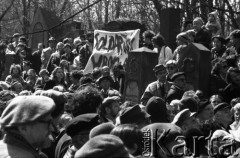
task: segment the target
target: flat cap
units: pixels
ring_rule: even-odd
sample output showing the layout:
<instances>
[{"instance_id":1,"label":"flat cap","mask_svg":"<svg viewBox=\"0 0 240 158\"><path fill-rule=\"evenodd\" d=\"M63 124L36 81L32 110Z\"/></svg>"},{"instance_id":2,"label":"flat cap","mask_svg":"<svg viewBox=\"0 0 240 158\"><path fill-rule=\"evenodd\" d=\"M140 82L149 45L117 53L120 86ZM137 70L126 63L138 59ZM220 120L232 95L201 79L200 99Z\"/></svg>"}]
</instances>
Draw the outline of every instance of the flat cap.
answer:
<instances>
[{"instance_id":1,"label":"flat cap","mask_svg":"<svg viewBox=\"0 0 240 158\"><path fill-rule=\"evenodd\" d=\"M198 104L196 100L197 99L195 99L192 97L185 97L181 99L180 110L187 109L188 109L192 112L197 112L198 110Z\"/></svg>"},{"instance_id":2,"label":"flat cap","mask_svg":"<svg viewBox=\"0 0 240 158\"><path fill-rule=\"evenodd\" d=\"M164 65L160 64L156 65L153 69L154 72L163 71L161 70L166 70L166 67Z\"/></svg>"},{"instance_id":3,"label":"flat cap","mask_svg":"<svg viewBox=\"0 0 240 158\"><path fill-rule=\"evenodd\" d=\"M188 109L185 109L176 114L172 122L174 124L178 126L182 126L183 123L190 118L196 115L196 112L192 112Z\"/></svg>"},{"instance_id":4,"label":"flat cap","mask_svg":"<svg viewBox=\"0 0 240 158\"><path fill-rule=\"evenodd\" d=\"M82 131L89 130L89 133L91 129L98 125L99 125L99 118L98 114L94 113L89 113L87 114L83 114L78 116L74 118L67 124L66 129L66 133L71 137L75 136L76 135Z\"/></svg>"},{"instance_id":5,"label":"flat cap","mask_svg":"<svg viewBox=\"0 0 240 158\"><path fill-rule=\"evenodd\" d=\"M231 107L229 104L222 102L224 103L221 103L215 106L214 109L214 114L215 114L219 111L226 109L229 109L230 111Z\"/></svg>"},{"instance_id":6,"label":"flat cap","mask_svg":"<svg viewBox=\"0 0 240 158\"><path fill-rule=\"evenodd\" d=\"M74 157L75 158L128 158L132 157L128 152L125 147L121 139L116 136L108 134L104 134L106 135L100 135L95 137L91 139L81 148L77 151Z\"/></svg>"},{"instance_id":7,"label":"flat cap","mask_svg":"<svg viewBox=\"0 0 240 158\"><path fill-rule=\"evenodd\" d=\"M19 96L15 98L7 105L1 116L0 122L1 126L5 127L9 127L36 122L41 119L50 114L51 114L55 107L55 105L54 101L50 98L43 96Z\"/></svg>"},{"instance_id":8,"label":"flat cap","mask_svg":"<svg viewBox=\"0 0 240 158\"><path fill-rule=\"evenodd\" d=\"M183 75L184 77L185 75L185 73L183 72L177 72L173 74L171 78L172 82L173 81L177 78Z\"/></svg>"}]
</instances>

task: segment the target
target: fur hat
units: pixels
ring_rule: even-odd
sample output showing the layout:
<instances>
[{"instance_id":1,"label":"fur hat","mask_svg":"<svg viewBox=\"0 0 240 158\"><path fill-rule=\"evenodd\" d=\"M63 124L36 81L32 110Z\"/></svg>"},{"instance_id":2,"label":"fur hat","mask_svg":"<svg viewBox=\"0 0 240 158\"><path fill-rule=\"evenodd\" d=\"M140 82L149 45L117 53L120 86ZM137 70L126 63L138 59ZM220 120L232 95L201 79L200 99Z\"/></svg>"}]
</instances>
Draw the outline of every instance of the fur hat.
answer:
<instances>
[{"instance_id":1,"label":"fur hat","mask_svg":"<svg viewBox=\"0 0 240 158\"><path fill-rule=\"evenodd\" d=\"M1 126L5 127L9 127L36 122L41 119L50 114L51 114L55 107L55 105L54 101L50 98L43 96L19 96L15 98L7 105L1 116L0 122Z\"/></svg>"}]
</instances>

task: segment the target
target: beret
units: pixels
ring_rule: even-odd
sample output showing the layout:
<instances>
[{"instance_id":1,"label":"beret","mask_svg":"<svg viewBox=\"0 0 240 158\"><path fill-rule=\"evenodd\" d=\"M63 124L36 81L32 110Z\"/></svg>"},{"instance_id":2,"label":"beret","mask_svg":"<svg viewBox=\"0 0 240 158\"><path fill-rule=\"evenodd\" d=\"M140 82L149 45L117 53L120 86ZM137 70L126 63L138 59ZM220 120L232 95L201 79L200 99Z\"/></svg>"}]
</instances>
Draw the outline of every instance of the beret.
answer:
<instances>
[{"instance_id":1,"label":"beret","mask_svg":"<svg viewBox=\"0 0 240 158\"><path fill-rule=\"evenodd\" d=\"M173 74L171 78L172 82L173 81L180 76L184 75L185 77L185 73L183 72L177 72Z\"/></svg>"},{"instance_id":2,"label":"beret","mask_svg":"<svg viewBox=\"0 0 240 158\"><path fill-rule=\"evenodd\" d=\"M18 96L13 99L7 106L3 112L1 116L0 122L1 126L5 127L9 127L36 122L41 119L50 114L54 110L55 106L55 105L54 101L50 98L43 96Z\"/></svg>"},{"instance_id":3,"label":"beret","mask_svg":"<svg viewBox=\"0 0 240 158\"><path fill-rule=\"evenodd\" d=\"M184 122L185 121L192 117L196 115L196 112L192 112L188 109L185 109L176 114L172 122L172 123L177 125L178 126L182 126L182 125Z\"/></svg>"},{"instance_id":4,"label":"beret","mask_svg":"<svg viewBox=\"0 0 240 158\"><path fill-rule=\"evenodd\" d=\"M131 123L135 123L139 121L140 120L147 118L151 117L150 116L148 113L141 109L139 105L136 105L132 107L128 107L122 111L119 117L121 125L122 124Z\"/></svg>"},{"instance_id":5,"label":"beret","mask_svg":"<svg viewBox=\"0 0 240 158\"><path fill-rule=\"evenodd\" d=\"M229 104L225 103L221 103L217 105L214 107L214 114L215 114L219 111L226 109L229 109L230 111L231 107Z\"/></svg>"},{"instance_id":6,"label":"beret","mask_svg":"<svg viewBox=\"0 0 240 158\"><path fill-rule=\"evenodd\" d=\"M166 67L164 65L160 64L159 64L155 66L153 70L154 72L163 71L161 70L166 70Z\"/></svg>"},{"instance_id":7,"label":"beret","mask_svg":"<svg viewBox=\"0 0 240 158\"><path fill-rule=\"evenodd\" d=\"M99 118L98 114L94 113L89 113L87 114L83 114L78 116L74 118L67 124L66 129L66 133L71 137L72 137L78 134L83 131L89 130L89 133L91 129L98 125L99 125Z\"/></svg>"},{"instance_id":8,"label":"beret","mask_svg":"<svg viewBox=\"0 0 240 158\"><path fill-rule=\"evenodd\" d=\"M56 106L54 111L52 112L52 116L55 117L59 115L61 112L62 114L64 110L64 106L67 101L67 100L64 94L61 92L55 90L49 89L51 90L43 91L41 93L42 96L48 96L46 97L52 98L55 103Z\"/></svg>"},{"instance_id":9,"label":"beret","mask_svg":"<svg viewBox=\"0 0 240 158\"><path fill-rule=\"evenodd\" d=\"M121 139L116 136L108 134L104 134L106 135L100 135L95 137L91 139L76 152L74 158L130 158L131 156L126 149Z\"/></svg>"},{"instance_id":10,"label":"beret","mask_svg":"<svg viewBox=\"0 0 240 158\"><path fill-rule=\"evenodd\" d=\"M109 122L104 122L106 123L103 123L99 125L98 125L91 130L89 135L89 139L90 139L101 134L110 134L110 133L114 127L115 127L113 123Z\"/></svg>"}]
</instances>

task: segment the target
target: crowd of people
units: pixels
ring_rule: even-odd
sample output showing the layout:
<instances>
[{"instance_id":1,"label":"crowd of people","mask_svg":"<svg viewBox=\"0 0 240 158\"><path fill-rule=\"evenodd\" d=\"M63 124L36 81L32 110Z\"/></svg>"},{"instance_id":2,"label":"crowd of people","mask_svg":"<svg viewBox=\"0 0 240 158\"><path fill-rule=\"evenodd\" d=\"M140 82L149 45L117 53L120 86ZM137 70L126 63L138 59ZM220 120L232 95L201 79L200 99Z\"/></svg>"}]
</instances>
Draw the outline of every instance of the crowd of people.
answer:
<instances>
[{"instance_id":1,"label":"crowd of people","mask_svg":"<svg viewBox=\"0 0 240 158\"><path fill-rule=\"evenodd\" d=\"M192 21L185 21L181 32L176 36L177 48L173 50L165 44L164 37L159 33L148 30L143 33L143 46L148 48L158 53L158 63L150 73L155 73L156 80L147 86L138 104L124 99L124 87L126 71L123 65L117 63L112 66L95 67L91 73L85 75L83 71L93 50L94 42L93 32L75 39L67 38L58 42L52 37L49 38L47 47L42 43L38 43L38 49L34 52L28 47L26 37L21 36L17 33L13 35L13 43L0 43L0 78L6 69L6 55L10 53L15 55L8 74L0 83L0 127L0 158L10 157L27 158L106 158L159 157L163 158L174 157L239 157L240 149L240 55L240 30L233 30L226 39L222 34L221 26L216 12L211 12L206 24L199 16ZM208 48L212 56L211 71L209 86L209 96L199 89L186 85L186 73L180 71L178 63L181 60L184 48L193 43L199 43Z\"/></svg>"}]
</instances>

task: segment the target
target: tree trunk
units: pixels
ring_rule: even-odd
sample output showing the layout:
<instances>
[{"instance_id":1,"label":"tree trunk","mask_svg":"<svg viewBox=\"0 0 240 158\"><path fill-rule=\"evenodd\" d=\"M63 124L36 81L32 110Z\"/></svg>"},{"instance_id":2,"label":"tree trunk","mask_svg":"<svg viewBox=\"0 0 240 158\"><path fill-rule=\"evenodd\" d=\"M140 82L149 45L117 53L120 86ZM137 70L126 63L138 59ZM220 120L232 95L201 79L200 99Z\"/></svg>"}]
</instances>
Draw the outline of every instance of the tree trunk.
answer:
<instances>
[{"instance_id":1,"label":"tree trunk","mask_svg":"<svg viewBox=\"0 0 240 158\"><path fill-rule=\"evenodd\" d=\"M155 8L158 14L159 18L160 19L161 15L161 10L163 6L162 5L158 0L152 0ZM159 21L160 21L160 20L159 20Z\"/></svg>"},{"instance_id":2,"label":"tree trunk","mask_svg":"<svg viewBox=\"0 0 240 158\"><path fill-rule=\"evenodd\" d=\"M105 24L108 23L108 19L109 13L108 14L109 1L107 0L105 0L105 22L104 20Z\"/></svg>"},{"instance_id":3,"label":"tree trunk","mask_svg":"<svg viewBox=\"0 0 240 158\"><path fill-rule=\"evenodd\" d=\"M232 24L235 29L239 29L239 27L235 19L234 12L232 7L228 0L224 0L224 1L227 5L229 10L229 13L231 18Z\"/></svg>"},{"instance_id":4,"label":"tree trunk","mask_svg":"<svg viewBox=\"0 0 240 158\"><path fill-rule=\"evenodd\" d=\"M121 4L121 0L117 0L116 7L116 12L115 19L118 19L120 16Z\"/></svg>"}]
</instances>

